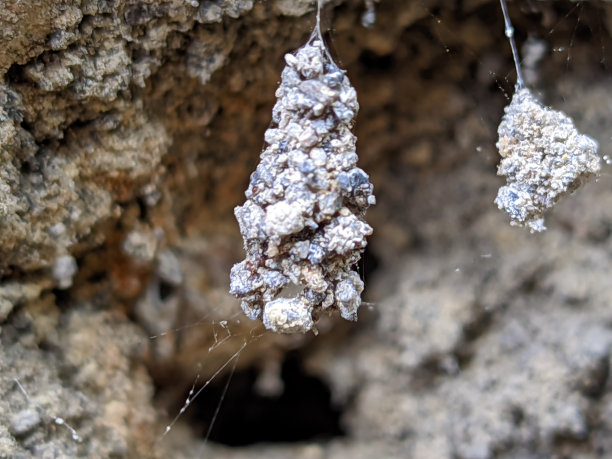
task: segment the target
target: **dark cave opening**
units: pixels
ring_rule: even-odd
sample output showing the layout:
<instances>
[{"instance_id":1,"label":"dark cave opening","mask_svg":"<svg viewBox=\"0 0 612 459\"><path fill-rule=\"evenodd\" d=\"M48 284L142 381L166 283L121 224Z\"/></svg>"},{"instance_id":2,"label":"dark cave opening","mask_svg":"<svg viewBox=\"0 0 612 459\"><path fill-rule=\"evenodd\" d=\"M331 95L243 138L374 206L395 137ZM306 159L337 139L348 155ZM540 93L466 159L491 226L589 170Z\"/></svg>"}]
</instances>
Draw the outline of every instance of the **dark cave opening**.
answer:
<instances>
[{"instance_id":1,"label":"dark cave opening","mask_svg":"<svg viewBox=\"0 0 612 459\"><path fill-rule=\"evenodd\" d=\"M228 383L229 374L214 381L194 400L190 409L191 415L190 421L204 438L208 435L209 441L229 446L244 446L256 443L285 443L317 440L324 441L345 434L340 422L344 407L333 406L330 390L322 380L305 372L297 354L292 354L283 363L280 376L284 385L282 393L277 396L269 396L258 393L256 383L259 372L255 367L235 372ZM215 418L215 412L221 400L220 408Z\"/></svg>"}]
</instances>

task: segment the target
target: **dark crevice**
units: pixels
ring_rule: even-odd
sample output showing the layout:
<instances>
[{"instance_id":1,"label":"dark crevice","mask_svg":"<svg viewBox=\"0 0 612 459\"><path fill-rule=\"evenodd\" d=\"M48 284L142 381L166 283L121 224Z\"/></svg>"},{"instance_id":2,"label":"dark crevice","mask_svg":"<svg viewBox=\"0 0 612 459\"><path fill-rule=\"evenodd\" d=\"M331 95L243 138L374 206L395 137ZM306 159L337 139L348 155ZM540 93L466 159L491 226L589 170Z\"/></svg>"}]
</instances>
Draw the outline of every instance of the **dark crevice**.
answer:
<instances>
[{"instance_id":1,"label":"dark crevice","mask_svg":"<svg viewBox=\"0 0 612 459\"><path fill-rule=\"evenodd\" d=\"M150 216L149 207L145 201L144 198L140 197L136 199L136 202L138 206L139 212L139 220L143 222L147 222L149 220Z\"/></svg>"},{"instance_id":2,"label":"dark crevice","mask_svg":"<svg viewBox=\"0 0 612 459\"><path fill-rule=\"evenodd\" d=\"M159 296L162 301L166 300L169 297L173 294L176 290L175 286L163 280L159 280Z\"/></svg>"},{"instance_id":3,"label":"dark crevice","mask_svg":"<svg viewBox=\"0 0 612 459\"><path fill-rule=\"evenodd\" d=\"M322 441L344 435L340 422L343 409L332 404L330 390L323 381L305 372L297 355L290 355L282 366L281 376L284 388L282 394L275 397L262 395L257 392L256 385L258 370L251 368L235 372L228 386L217 416L211 428L210 425L223 394L229 375L217 378L192 402L190 423L204 438L210 430L209 441L231 446L243 446L261 442L281 442Z\"/></svg>"},{"instance_id":4,"label":"dark crevice","mask_svg":"<svg viewBox=\"0 0 612 459\"><path fill-rule=\"evenodd\" d=\"M372 275L378 268L380 264L380 261L377 255L373 252L372 248L372 243L371 238L358 264L358 271L361 279L364 283L364 293L368 286L368 282Z\"/></svg>"},{"instance_id":5,"label":"dark crevice","mask_svg":"<svg viewBox=\"0 0 612 459\"><path fill-rule=\"evenodd\" d=\"M511 408L510 414L513 425L517 427L520 427L523 423L525 419L525 414L524 410L520 407L519 406L515 406Z\"/></svg>"},{"instance_id":6,"label":"dark crevice","mask_svg":"<svg viewBox=\"0 0 612 459\"><path fill-rule=\"evenodd\" d=\"M108 280L109 275L108 271L95 271L86 279L87 283L96 284L102 283L104 281Z\"/></svg>"},{"instance_id":7,"label":"dark crevice","mask_svg":"<svg viewBox=\"0 0 612 459\"><path fill-rule=\"evenodd\" d=\"M17 84L25 82L24 70L24 66L17 64L12 64L7 71L6 76L6 80L12 83L16 83Z\"/></svg>"},{"instance_id":8,"label":"dark crevice","mask_svg":"<svg viewBox=\"0 0 612 459\"><path fill-rule=\"evenodd\" d=\"M55 303L58 307L62 308L63 307L67 307L70 303L71 296L69 290L56 288L51 291L55 298Z\"/></svg>"},{"instance_id":9,"label":"dark crevice","mask_svg":"<svg viewBox=\"0 0 612 459\"><path fill-rule=\"evenodd\" d=\"M588 376L584 380L582 384L581 391L584 395L592 399L597 399L602 397L606 394L606 390L610 375L610 356L606 355L598 361L596 365L591 370Z\"/></svg>"},{"instance_id":10,"label":"dark crevice","mask_svg":"<svg viewBox=\"0 0 612 459\"><path fill-rule=\"evenodd\" d=\"M389 54L385 55L380 55L372 51L366 49L360 54L359 61L362 67L368 72L374 73L377 72L386 72L390 71L393 67L394 63L394 56Z\"/></svg>"}]
</instances>

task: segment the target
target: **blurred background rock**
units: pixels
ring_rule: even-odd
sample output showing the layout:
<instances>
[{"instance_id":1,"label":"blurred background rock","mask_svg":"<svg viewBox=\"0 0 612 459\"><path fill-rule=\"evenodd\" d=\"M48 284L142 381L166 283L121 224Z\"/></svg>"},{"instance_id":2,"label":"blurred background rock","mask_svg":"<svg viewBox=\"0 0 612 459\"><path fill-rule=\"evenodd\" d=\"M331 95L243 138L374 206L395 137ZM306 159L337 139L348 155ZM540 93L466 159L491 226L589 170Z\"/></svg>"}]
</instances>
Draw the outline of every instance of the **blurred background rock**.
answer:
<instances>
[{"instance_id":1,"label":"blurred background rock","mask_svg":"<svg viewBox=\"0 0 612 459\"><path fill-rule=\"evenodd\" d=\"M288 457L606 457L612 450L612 384L609 379L612 303L612 181L606 164L599 179L559 205L547 219L549 230L537 236L512 227L492 202L503 179L496 177L496 129L514 86L513 65L497 1L478 0L460 2L383 0L375 4L377 22L367 30L361 24L367 1L327 1L323 22L331 27L329 45L356 88L361 108L355 128L361 167L369 173L379 202L367 215L375 232L360 267L367 286L358 324L346 324L331 317L320 324L320 335L279 336L264 332L241 314L238 302L229 296L229 269L244 256L232 208L240 202L262 146L285 53L301 46L313 27L312 3L300 0L130 1L5 2L0 14L0 417L0 456L173 457ZM612 154L612 70L612 5L608 2L516 2L509 5L522 56L530 56L530 87L542 102L571 115L579 130L599 140L601 155ZM163 440L164 427L180 409L190 388L209 379L226 365ZM84 440L77 443L55 417L65 418ZM224 398L224 388L235 361L229 359L244 346ZM223 401L204 450L202 444L218 403ZM31 400L25 398L12 378L18 378Z\"/></svg>"}]
</instances>

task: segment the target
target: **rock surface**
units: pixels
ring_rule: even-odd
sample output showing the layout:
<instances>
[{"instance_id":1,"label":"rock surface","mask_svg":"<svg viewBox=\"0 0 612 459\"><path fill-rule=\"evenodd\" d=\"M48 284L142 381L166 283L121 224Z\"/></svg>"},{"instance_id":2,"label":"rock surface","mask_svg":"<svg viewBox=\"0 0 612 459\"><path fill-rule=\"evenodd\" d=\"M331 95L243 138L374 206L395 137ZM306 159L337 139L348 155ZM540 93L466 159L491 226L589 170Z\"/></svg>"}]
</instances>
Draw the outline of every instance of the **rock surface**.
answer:
<instances>
[{"instance_id":1,"label":"rock surface","mask_svg":"<svg viewBox=\"0 0 612 459\"><path fill-rule=\"evenodd\" d=\"M473 0L453 9L440 0L374 2L377 23L365 30L360 21L372 2L329 1L322 18L333 26L331 42L358 95L361 110L354 129L362 168L376 188L378 204L367 215L373 230L365 260L358 265L366 290L357 325L327 318L318 324L320 336L277 336L245 317L229 291L229 269L245 255L232 209L244 201L243 192L257 163L286 53L303 45L313 28L312 3L304 0L103 1L43 2L7 1L0 14L0 417L0 457L197 457L206 452L207 457L585 457L607 457L612 449L611 317L609 275L612 258L610 173L605 163L598 179L556 206L545 234L531 235L510 226L492 202L502 181L495 176L497 128L512 91L512 63L497 2ZM602 156L612 153L611 82L612 43L610 2L530 2L526 9L512 1L510 11L520 44L528 33L547 49L530 70L538 74L531 86L540 101L572 116L577 129L598 140ZM178 412L194 382L221 380L231 373L256 374L269 397L289 390L292 381L278 372L284 359L297 353L305 370L324 379L342 415L344 438L231 448L201 439L206 420L190 418L191 405L164 438L164 428ZM211 414L221 399L220 416L231 409L233 394L210 402ZM308 418L313 407L305 403L292 418ZM303 395L313 390L306 385L291 388ZM239 412L250 413L249 400Z\"/></svg>"}]
</instances>

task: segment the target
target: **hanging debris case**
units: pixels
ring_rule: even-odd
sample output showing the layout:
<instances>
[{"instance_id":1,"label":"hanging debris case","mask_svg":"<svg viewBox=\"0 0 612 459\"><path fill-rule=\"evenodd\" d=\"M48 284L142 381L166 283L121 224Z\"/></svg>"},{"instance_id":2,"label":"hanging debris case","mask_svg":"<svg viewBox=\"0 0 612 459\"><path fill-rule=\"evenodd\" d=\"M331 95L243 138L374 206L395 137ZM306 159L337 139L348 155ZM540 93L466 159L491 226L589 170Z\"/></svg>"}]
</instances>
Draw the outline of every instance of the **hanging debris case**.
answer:
<instances>
[{"instance_id":1,"label":"hanging debris case","mask_svg":"<svg viewBox=\"0 0 612 459\"><path fill-rule=\"evenodd\" d=\"M506 177L507 183L499 189L495 202L499 208L506 211L511 219L511 225L528 227L531 232L538 232L546 230L543 214L565 195L572 193L597 174L601 168L597 141L586 135L582 134L576 129L572 120L565 113L544 107L524 85L518 51L514 37L514 29L511 22L505 0L499 0L505 24L505 33L511 48L517 76L515 92L511 102L505 109L505 113L498 128L499 139L496 145L502 159L498 167L497 174Z\"/></svg>"},{"instance_id":2,"label":"hanging debris case","mask_svg":"<svg viewBox=\"0 0 612 459\"><path fill-rule=\"evenodd\" d=\"M322 311L338 310L344 319L356 321L364 283L353 268L366 246L366 238L373 230L364 220L365 210L376 202L367 173L357 167L356 138L350 129L359 107L356 92L345 73L333 61L324 43L317 20L317 26L306 44L295 53L285 55L286 64L276 93L277 101L273 109L271 125L265 134L265 148L245 194L247 201L234 209L246 250L246 259L232 267L230 293L242 300L241 307L250 319L261 319L267 329L280 333L289 333L315 331L315 322Z\"/></svg>"},{"instance_id":3,"label":"hanging debris case","mask_svg":"<svg viewBox=\"0 0 612 459\"><path fill-rule=\"evenodd\" d=\"M498 167L498 175L506 176L507 184L499 189L495 203L510 215L512 225L527 226L532 232L545 230L544 219L544 212L552 207L562 197L573 192L597 174L600 169L600 159L597 153L598 145L594 139L578 132L570 118L563 113L542 106L533 96L529 90L523 87L518 89L513 98L511 104L506 107L504 116L498 129L499 139L496 145L502 158Z\"/></svg>"}]
</instances>

